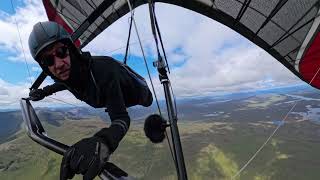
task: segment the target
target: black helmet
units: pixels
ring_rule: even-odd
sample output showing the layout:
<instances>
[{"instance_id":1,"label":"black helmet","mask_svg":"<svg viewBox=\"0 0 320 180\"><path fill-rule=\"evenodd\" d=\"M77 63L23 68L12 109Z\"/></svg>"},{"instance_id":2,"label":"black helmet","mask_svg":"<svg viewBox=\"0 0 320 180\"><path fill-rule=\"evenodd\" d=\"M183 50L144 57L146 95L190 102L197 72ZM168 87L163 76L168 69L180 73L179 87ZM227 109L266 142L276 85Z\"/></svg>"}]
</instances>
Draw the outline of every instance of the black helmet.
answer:
<instances>
[{"instance_id":1,"label":"black helmet","mask_svg":"<svg viewBox=\"0 0 320 180\"><path fill-rule=\"evenodd\" d=\"M32 57L37 61L37 57L42 50L51 44L60 41L67 41L67 42L72 44L72 40L70 34L61 26L57 23L52 21L48 21L44 22L39 22L33 26L33 29L29 37L28 44L29 42L29 47Z\"/></svg>"}]
</instances>

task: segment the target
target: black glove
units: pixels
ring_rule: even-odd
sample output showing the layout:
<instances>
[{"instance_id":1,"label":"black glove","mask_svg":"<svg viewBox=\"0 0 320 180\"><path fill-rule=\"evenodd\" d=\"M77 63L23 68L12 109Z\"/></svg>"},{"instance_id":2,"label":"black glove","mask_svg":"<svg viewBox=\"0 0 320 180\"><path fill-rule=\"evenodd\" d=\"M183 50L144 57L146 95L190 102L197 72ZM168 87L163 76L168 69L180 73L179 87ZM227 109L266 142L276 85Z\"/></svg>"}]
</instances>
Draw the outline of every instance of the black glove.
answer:
<instances>
[{"instance_id":1,"label":"black glove","mask_svg":"<svg viewBox=\"0 0 320 180\"><path fill-rule=\"evenodd\" d=\"M29 94L29 96L30 100L34 101L38 101L44 99L46 97L47 93L42 89L32 89Z\"/></svg>"},{"instance_id":2,"label":"black glove","mask_svg":"<svg viewBox=\"0 0 320 180\"><path fill-rule=\"evenodd\" d=\"M108 160L110 153L108 146L106 145L102 138L93 136L94 137L82 139L78 142L69 148L64 155L61 163L60 174L60 180L65 180L73 178L75 174L83 174L83 180L90 180L94 179L98 175L99 175L105 166Z\"/></svg>"}]
</instances>

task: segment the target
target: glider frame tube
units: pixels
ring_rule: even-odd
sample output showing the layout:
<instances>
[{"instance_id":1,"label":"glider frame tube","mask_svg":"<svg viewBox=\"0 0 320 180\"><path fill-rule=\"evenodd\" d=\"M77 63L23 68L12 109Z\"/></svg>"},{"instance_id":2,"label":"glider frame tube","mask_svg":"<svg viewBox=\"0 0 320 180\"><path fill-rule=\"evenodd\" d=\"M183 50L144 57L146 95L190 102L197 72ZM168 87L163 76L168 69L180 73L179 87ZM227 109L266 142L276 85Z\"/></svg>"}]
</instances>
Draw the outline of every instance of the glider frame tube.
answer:
<instances>
[{"instance_id":1,"label":"glider frame tube","mask_svg":"<svg viewBox=\"0 0 320 180\"><path fill-rule=\"evenodd\" d=\"M63 155L69 147L69 146L59 142L47 136L45 131L35 111L30 102L28 98L23 98L20 100L20 104L22 111L22 115L23 119L26 124L27 132L28 136L34 141L50 150L51 150L61 155ZM124 176L119 177L111 172L107 167L99 176L102 180L132 180L132 178L130 177L122 177ZM109 162L110 166L111 164L110 169L118 168L117 170L121 170L122 171L126 174L125 172L113 164Z\"/></svg>"},{"instance_id":2,"label":"glider frame tube","mask_svg":"<svg viewBox=\"0 0 320 180\"><path fill-rule=\"evenodd\" d=\"M157 69L159 74L159 78L164 90L167 109L170 126L171 135L173 145L173 149L174 157L178 178L180 180L188 180L186 167L185 164L182 145L181 144L180 136L177 121L178 121L176 109L174 108L172 95L170 89L170 81L167 75L167 72L165 68L165 63L161 57L159 60L154 63L154 66L158 68Z\"/></svg>"},{"instance_id":3,"label":"glider frame tube","mask_svg":"<svg viewBox=\"0 0 320 180\"><path fill-rule=\"evenodd\" d=\"M169 79L166 79L161 81L163 85L164 90L166 99L167 110L170 123L170 128L172 135L172 139L174 152L178 177L179 180L186 180L188 179L185 164L182 146L181 143L179 131L177 123L177 118L176 113L174 110L173 105L172 96L170 92L170 84Z\"/></svg>"}]
</instances>

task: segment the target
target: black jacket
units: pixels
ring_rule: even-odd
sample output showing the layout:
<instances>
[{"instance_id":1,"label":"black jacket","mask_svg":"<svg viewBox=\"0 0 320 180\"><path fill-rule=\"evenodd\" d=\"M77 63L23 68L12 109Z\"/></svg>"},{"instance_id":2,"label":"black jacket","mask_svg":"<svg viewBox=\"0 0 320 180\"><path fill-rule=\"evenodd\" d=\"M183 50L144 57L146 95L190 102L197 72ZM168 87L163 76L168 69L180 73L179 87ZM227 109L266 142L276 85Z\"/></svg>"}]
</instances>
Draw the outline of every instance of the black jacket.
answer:
<instances>
[{"instance_id":1,"label":"black jacket","mask_svg":"<svg viewBox=\"0 0 320 180\"><path fill-rule=\"evenodd\" d=\"M109 128L104 128L94 135L104 138L111 151L114 151L117 147L120 141L127 132L130 125L130 118L128 115L126 108L131 106L138 105L149 106L153 103L152 94L149 89L145 80L126 65L108 56L92 56L88 53L85 52L77 56L71 55L71 70L69 79L66 81L60 81L55 78L55 83L44 88L47 94L50 95L55 92L67 89L78 99L83 101L95 108L106 108L112 122Z\"/></svg>"}]
</instances>

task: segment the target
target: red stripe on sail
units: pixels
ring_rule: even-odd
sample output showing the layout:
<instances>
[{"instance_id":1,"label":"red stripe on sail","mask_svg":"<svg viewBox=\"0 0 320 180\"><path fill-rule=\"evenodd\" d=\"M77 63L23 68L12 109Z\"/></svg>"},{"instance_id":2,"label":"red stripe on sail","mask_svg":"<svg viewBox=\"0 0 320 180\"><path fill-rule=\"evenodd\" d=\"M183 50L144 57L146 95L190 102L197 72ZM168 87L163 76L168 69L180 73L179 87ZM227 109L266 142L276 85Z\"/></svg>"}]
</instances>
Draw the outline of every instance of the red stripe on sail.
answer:
<instances>
[{"instance_id":1,"label":"red stripe on sail","mask_svg":"<svg viewBox=\"0 0 320 180\"><path fill-rule=\"evenodd\" d=\"M59 15L54 7L50 1L51 0L43 0L43 4L45 8L47 15L47 16L50 21L54 21L61 25L71 34L74 32L72 28L65 22L63 18ZM78 39L73 43L78 47L82 44L81 43L79 39Z\"/></svg>"},{"instance_id":2,"label":"red stripe on sail","mask_svg":"<svg viewBox=\"0 0 320 180\"><path fill-rule=\"evenodd\" d=\"M312 80L312 81L311 85L315 87L320 89L320 72L314 77L320 67L320 33L318 33L314 39L312 43L300 62L299 66L299 70L305 81L309 82Z\"/></svg>"}]
</instances>

